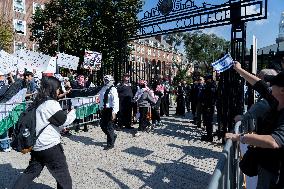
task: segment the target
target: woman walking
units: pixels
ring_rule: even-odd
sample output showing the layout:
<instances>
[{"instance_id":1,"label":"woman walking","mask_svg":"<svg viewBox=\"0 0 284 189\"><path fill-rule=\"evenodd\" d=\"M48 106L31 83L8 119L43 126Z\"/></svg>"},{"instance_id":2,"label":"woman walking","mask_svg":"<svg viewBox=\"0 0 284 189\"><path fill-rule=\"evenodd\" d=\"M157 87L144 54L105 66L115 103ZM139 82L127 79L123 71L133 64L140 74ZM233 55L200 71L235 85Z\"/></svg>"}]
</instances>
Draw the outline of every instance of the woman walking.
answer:
<instances>
[{"instance_id":1,"label":"woman walking","mask_svg":"<svg viewBox=\"0 0 284 189\"><path fill-rule=\"evenodd\" d=\"M13 189L22 189L28 186L35 178L39 176L45 165L49 171L56 180L58 189L72 189L72 182L71 178L64 153L63 148L60 142L60 131L63 127L68 125L72 123L75 119L76 115L75 110L71 110L67 115L62 109L57 99L60 92L61 83L57 78L53 77L43 77L41 81L41 86L35 99L31 106L37 107L36 112L36 133L37 135L41 132L31 152L31 158L28 166L25 170L23 174L18 178L13 187Z\"/></svg>"}]
</instances>

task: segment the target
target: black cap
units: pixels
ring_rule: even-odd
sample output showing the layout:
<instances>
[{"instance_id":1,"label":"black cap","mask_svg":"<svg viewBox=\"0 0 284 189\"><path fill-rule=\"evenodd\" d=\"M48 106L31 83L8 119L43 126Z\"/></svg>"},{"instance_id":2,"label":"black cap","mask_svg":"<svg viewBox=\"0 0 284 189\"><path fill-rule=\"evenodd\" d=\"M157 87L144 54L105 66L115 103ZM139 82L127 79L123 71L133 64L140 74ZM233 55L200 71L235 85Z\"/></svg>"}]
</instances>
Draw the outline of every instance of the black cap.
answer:
<instances>
[{"instance_id":1,"label":"black cap","mask_svg":"<svg viewBox=\"0 0 284 189\"><path fill-rule=\"evenodd\" d=\"M130 74L128 73L124 73L123 76L130 76Z\"/></svg>"},{"instance_id":2,"label":"black cap","mask_svg":"<svg viewBox=\"0 0 284 189\"><path fill-rule=\"evenodd\" d=\"M284 87L284 71L281 72L275 76L270 79L270 81L269 81L271 86L275 85L280 87Z\"/></svg>"}]
</instances>

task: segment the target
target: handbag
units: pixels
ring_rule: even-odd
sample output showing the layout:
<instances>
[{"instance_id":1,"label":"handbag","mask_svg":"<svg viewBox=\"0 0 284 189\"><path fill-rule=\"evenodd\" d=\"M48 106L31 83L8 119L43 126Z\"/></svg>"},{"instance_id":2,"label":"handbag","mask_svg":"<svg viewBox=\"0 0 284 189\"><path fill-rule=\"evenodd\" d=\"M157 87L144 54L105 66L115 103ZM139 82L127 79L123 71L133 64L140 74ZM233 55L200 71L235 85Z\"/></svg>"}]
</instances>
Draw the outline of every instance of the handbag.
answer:
<instances>
[{"instance_id":1,"label":"handbag","mask_svg":"<svg viewBox=\"0 0 284 189\"><path fill-rule=\"evenodd\" d=\"M248 146L247 148L248 148L244 155L243 156L240 162L239 161L239 166L242 172L246 175L251 177L256 176L257 176L258 172L258 164L259 166L258 158L260 154L258 153L258 149L252 146Z\"/></svg>"}]
</instances>

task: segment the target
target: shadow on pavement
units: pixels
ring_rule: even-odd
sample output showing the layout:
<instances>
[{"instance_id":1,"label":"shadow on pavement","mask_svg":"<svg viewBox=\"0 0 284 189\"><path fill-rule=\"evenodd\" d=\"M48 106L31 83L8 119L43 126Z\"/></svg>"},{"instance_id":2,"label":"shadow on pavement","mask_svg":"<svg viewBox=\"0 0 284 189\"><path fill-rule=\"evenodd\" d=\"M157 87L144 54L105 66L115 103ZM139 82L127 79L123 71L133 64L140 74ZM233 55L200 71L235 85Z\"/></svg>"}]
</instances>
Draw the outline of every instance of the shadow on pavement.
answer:
<instances>
[{"instance_id":1,"label":"shadow on pavement","mask_svg":"<svg viewBox=\"0 0 284 189\"><path fill-rule=\"evenodd\" d=\"M11 189L14 184L14 183L20 175L24 170L20 169L16 169L14 168L9 164L0 164L0 189ZM33 189L52 189L51 187L43 184L33 182L26 188Z\"/></svg>"},{"instance_id":2,"label":"shadow on pavement","mask_svg":"<svg viewBox=\"0 0 284 189\"><path fill-rule=\"evenodd\" d=\"M186 126L173 122L177 122L177 120L171 119L167 119L167 120L162 122L166 124L165 126L160 128L158 126L153 132L159 135L172 137L176 137L183 140L193 140L191 139L200 140L201 138L201 134L203 134L202 131L199 130L192 127L186 127Z\"/></svg>"},{"instance_id":3,"label":"shadow on pavement","mask_svg":"<svg viewBox=\"0 0 284 189\"><path fill-rule=\"evenodd\" d=\"M221 155L220 152L213 151L213 150L201 147L191 146L186 146L178 145L171 143L173 144L167 144L168 146L181 149L185 155L185 156L189 155L196 158L200 159L204 159L209 158L219 159Z\"/></svg>"},{"instance_id":4,"label":"shadow on pavement","mask_svg":"<svg viewBox=\"0 0 284 189\"><path fill-rule=\"evenodd\" d=\"M128 186L121 181L115 177L109 172L99 168L97 168L99 171L104 173L111 179L116 183L118 184L121 189L130 189Z\"/></svg>"},{"instance_id":5,"label":"shadow on pavement","mask_svg":"<svg viewBox=\"0 0 284 189\"><path fill-rule=\"evenodd\" d=\"M158 163L154 161L148 160L143 161L152 166L156 166L154 173L151 173L139 170L131 169L123 169L129 174L137 177L144 182L144 185L138 188L155 188L170 189L174 188L185 189L202 189L206 188L211 177L211 175L207 173L197 170L194 166L180 162L175 161L172 163Z\"/></svg>"},{"instance_id":6,"label":"shadow on pavement","mask_svg":"<svg viewBox=\"0 0 284 189\"><path fill-rule=\"evenodd\" d=\"M72 136L68 136L69 139L75 142L82 143L86 145L92 145L99 146L103 146L104 143L102 142L95 142L93 138L88 137L84 136L79 136L75 134L70 135Z\"/></svg>"}]
</instances>

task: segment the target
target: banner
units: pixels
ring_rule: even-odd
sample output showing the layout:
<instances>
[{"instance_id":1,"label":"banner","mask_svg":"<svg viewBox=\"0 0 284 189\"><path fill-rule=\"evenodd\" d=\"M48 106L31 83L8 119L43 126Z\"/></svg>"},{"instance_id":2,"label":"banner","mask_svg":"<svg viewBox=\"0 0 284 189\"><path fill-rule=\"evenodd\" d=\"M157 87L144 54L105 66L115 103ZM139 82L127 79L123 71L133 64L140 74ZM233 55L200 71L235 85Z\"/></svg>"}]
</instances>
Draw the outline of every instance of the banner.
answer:
<instances>
[{"instance_id":1,"label":"banner","mask_svg":"<svg viewBox=\"0 0 284 189\"><path fill-rule=\"evenodd\" d=\"M22 50L17 50L13 55L19 58L23 61L18 64L18 68L20 69L25 68L30 71L35 71L40 73L45 71L48 65L51 58L50 56L37 52L26 50L20 49Z\"/></svg>"},{"instance_id":2,"label":"banner","mask_svg":"<svg viewBox=\"0 0 284 189\"><path fill-rule=\"evenodd\" d=\"M57 62L59 67L68 68L68 69L77 70L78 65L79 61L79 57L74 56L63 53L59 53L58 55L57 53Z\"/></svg>"},{"instance_id":3,"label":"banner","mask_svg":"<svg viewBox=\"0 0 284 189\"><path fill-rule=\"evenodd\" d=\"M97 70L99 70L101 67L102 54L98 52L92 51L85 51L84 59L84 63L83 64L84 68L92 67Z\"/></svg>"},{"instance_id":4,"label":"banner","mask_svg":"<svg viewBox=\"0 0 284 189\"><path fill-rule=\"evenodd\" d=\"M215 70L219 73L227 70L232 66L234 61L233 60L231 56L229 55L231 54L226 54L225 56L215 62L211 64Z\"/></svg>"},{"instance_id":5,"label":"banner","mask_svg":"<svg viewBox=\"0 0 284 189\"><path fill-rule=\"evenodd\" d=\"M17 65L22 65L26 63L22 60L2 50L0 52L0 71L4 73L4 74L8 74L10 72L16 73L17 69L24 69L24 67L21 67L21 68Z\"/></svg>"}]
</instances>

